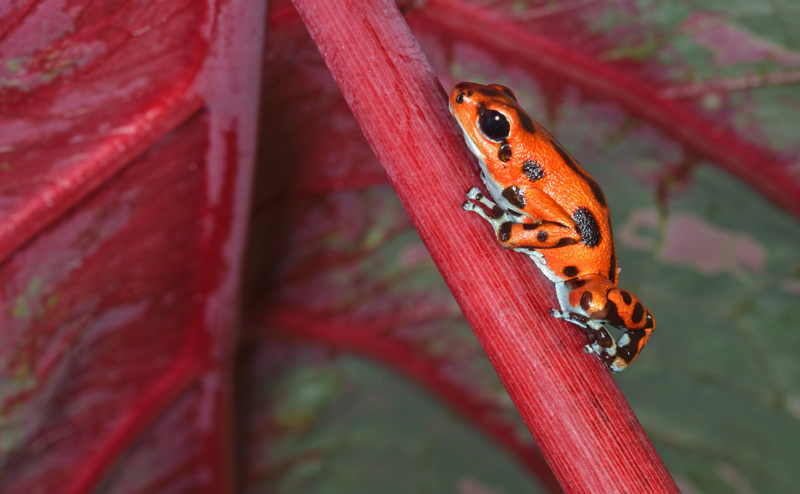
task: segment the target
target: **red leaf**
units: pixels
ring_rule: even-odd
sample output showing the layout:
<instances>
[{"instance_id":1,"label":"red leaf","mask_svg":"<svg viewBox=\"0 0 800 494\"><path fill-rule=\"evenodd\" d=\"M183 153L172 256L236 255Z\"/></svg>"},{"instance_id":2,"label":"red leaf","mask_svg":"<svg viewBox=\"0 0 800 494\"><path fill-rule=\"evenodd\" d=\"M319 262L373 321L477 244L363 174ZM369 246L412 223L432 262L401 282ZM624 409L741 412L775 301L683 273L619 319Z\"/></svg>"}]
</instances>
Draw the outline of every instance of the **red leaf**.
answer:
<instances>
[{"instance_id":1,"label":"red leaf","mask_svg":"<svg viewBox=\"0 0 800 494\"><path fill-rule=\"evenodd\" d=\"M252 102L257 97L262 23L260 2L75 2L14 3L2 9L0 115L0 269L5 284L0 299L0 416L3 446L0 476L3 492L89 493L99 486L119 492L223 492L230 487L228 399L230 364L240 264L254 153L256 115ZM180 428L165 427L180 417ZM170 450L162 441L184 447Z\"/></svg>"}]
</instances>

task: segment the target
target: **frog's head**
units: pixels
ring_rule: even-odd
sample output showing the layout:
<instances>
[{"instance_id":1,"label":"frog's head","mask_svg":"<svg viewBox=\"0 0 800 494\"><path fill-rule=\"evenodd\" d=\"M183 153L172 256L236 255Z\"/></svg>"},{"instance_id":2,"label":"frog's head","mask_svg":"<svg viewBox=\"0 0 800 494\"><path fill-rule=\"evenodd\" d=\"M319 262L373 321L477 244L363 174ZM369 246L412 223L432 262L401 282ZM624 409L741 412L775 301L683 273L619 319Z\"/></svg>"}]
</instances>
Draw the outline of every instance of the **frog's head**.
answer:
<instances>
[{"instance_id":1,"label":"frog's head","mask_svg":"<svg viewBox=\"0 0 800 494\"><path fill-rule=\"evenodd\" d=\"M520 107L513 92L507 87L497 84L484 85L467 82L463 82L456 85L450 94L449 101L450 110L464 132L466 141L472 152L482 160L497 159L504 163L512 158L512 149L516 144L533 136L536 132L535 124Z\"/></svg>"}]
</instances>

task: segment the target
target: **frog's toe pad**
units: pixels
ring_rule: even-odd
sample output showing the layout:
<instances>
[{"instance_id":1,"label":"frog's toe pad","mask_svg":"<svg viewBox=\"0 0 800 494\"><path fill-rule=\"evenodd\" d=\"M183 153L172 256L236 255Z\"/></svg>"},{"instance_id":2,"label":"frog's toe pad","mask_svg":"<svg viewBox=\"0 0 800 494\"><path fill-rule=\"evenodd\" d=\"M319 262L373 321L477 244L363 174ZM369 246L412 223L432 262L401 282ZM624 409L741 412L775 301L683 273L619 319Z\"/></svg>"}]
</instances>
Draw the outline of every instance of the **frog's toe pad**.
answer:
<instances>
[{"instance_id":1,"label":"frog's toe pad","mask_svg":"<svg viewBox=\"0 0 800 494\"><path fill-rule=\"evenodd\" d=\"M466 197L471 200L479 200L483 198L483 195L478 187L473 187L467 192Z\"/></svg>"}]
</instances>

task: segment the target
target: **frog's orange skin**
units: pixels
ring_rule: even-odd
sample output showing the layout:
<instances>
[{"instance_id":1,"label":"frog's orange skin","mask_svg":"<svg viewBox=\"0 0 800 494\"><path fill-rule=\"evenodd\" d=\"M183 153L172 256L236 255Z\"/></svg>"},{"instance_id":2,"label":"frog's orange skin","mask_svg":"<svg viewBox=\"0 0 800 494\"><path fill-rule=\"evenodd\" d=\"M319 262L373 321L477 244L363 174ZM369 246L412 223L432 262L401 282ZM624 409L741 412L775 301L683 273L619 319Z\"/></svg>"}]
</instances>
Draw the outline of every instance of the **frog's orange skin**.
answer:
<instances>
[{"instance_id":1,"label":"frog's orange skin","mask_svg":"<svg viewBox=\"0 0 800 494\"><path fill-rule=\"evenodd\" d=\"M492 223L501 245L529 254L555 285L562 311L551 310L551 314L570 321L585 329L592 342L586 349L598 354L613 372L621 371L636 358L655 327L653 316L634 295L617 287L617 261L607 201L600 186L547 131L524 112L510 89L496 84L486 86L464 82L457 85L450 94L450 109L461 127L468 145L481 163L482 177L495 203L484 197L476 187L466 197L491 209L495 215L491 216L473 201L464 202L464 209L476 212ZM627 332L616 343L601 324L606 322Z\"/></svg>"}]
</instances>

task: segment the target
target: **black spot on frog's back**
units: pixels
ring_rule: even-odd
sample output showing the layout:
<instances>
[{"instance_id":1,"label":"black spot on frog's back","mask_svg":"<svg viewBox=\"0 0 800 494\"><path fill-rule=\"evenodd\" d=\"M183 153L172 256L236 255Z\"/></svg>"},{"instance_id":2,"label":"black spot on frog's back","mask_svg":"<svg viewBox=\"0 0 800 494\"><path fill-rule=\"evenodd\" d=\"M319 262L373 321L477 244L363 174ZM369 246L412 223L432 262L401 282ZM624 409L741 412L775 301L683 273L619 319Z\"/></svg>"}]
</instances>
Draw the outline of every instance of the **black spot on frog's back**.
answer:
<instances>
[{"instance_id":1,"label":"black spot on frog's back","mask_svg":"<svg viewBox=\"0 0 800 494\"><path fill-rule=\"evenodd\" d=\"M531 182L535 182L543 178L545 174L543 169L539 162L535 160L528 160L523 163L522 170L523 172Z\"/></svg>"},{"instance_id":2,"label":"black spot on frog's back","mask_svg":"<svg viewBox=\"0 0 800 494\"><path fill-rule=\"evenodd\" d=\"M576 224L578 232L581 236L581 242L591 248L597 247L601 242L602 238L599 225L592 212L588 209L584 207L580 207L572 214L572 219Z\"/></svg>"}]
</instances>

